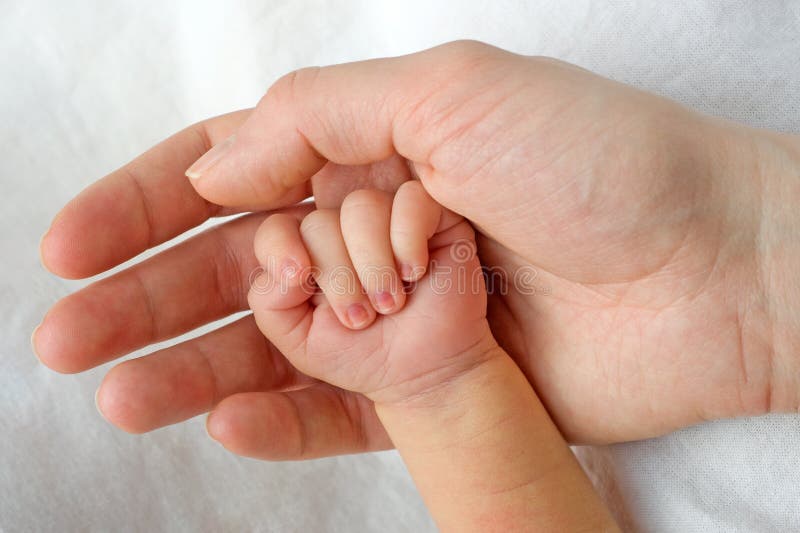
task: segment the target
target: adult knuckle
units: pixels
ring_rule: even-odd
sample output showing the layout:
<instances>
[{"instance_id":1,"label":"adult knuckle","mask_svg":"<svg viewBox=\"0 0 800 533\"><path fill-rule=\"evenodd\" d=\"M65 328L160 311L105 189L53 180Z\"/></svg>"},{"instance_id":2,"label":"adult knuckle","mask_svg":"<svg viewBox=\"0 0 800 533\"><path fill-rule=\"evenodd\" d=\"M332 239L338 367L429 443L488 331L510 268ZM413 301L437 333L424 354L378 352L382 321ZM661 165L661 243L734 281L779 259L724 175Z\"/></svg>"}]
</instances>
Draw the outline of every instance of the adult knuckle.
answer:
<instances>
[{"instance_id":1,"label":"adult knuckle","mask_svg":"<svg viewBox=\"0 0 800 533\"><path fill-rule=\"evenodd\" d=\"M257 105L258 108L269 107L275 105L287 105L302 98L314 89L321 67L306 67L300 69L294 70L283 75L274 82L267 90Z\"/></svg>"}]
</instances>

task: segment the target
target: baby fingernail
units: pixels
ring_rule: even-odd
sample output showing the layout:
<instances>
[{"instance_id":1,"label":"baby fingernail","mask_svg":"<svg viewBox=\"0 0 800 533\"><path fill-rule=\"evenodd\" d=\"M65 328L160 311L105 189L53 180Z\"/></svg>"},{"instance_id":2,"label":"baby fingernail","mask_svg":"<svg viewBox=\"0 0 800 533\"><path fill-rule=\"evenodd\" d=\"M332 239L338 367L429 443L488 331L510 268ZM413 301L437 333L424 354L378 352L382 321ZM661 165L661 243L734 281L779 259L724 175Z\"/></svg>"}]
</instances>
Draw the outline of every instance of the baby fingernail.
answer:
<instances>
[{"instance_id":1,"label":"baby fingernail","mask_svg":"<svg viewBox=\"0 0 800 533\"><path fill-rule=\"evenodd\" d=\"M185 175L192 179L196 179L213 166L224 156L234 143L236 135L234 134L223 141L215 145L195 162L190 166Z\"/></svg>"},{"instance_id":2,"label":"baby fingernail","mask_svg":"<svg viewBox=\"0 0 800 533\"><path fill-rule=\"evenodd\" d=\"M385 313L390 312L394 308L395 304L394 298L390 292L386 291L380 291L375 294L374 299L376 307L379 312Z\"/></svg>"},{"instance_id":3,"label":"baby fingernail","mask_svg":"<svg viewBox=\"0 0 800 533\"><path fill-rule=\"evenodd\" d=\"M363 305L359 304L351 304L347 309L347 315L352 327L358 328L362 326L367 323L370 317L369 313Z\"/></svg>"},{"instance_id":4,"label":"baby fingernail","mask_svg":"<svg viewBox=\"0 0 800 533\"><path fill-rule=\"evenodd\" d=\"M402 264L401 267L401 276L404 280L408 280L412 279L413 274L414 270L412 266L408 264Z\"/></svg>"}]
</instances>

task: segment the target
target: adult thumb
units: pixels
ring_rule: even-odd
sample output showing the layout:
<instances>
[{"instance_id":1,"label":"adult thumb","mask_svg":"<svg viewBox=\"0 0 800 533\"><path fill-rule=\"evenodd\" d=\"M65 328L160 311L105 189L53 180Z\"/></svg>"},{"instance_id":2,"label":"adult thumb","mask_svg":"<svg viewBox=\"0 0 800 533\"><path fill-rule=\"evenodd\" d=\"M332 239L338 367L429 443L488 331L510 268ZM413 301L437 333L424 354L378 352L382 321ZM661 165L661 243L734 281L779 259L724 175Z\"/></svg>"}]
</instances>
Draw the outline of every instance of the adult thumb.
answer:
<instances>
[{"instance_id":1,"label":"adult thumb","mask_svg":"<svg viewBox=\"0 0 800 533\"><path fill-rule=\"evenodd\" d=\"M378 162L398 154L425 169L432 154L461 124L452 116L454 109L473 97L474 84L453 82L458 77L464 81L466 72L494 57L513 55L496 48L477 42L455 42L411 55L330 66L301 69L279 79L267 92L250 116L234 135L215 146L192 165L186 173L199 195L214 203L227 206L259 206L280 207L280 202L296 201L297 195L291 192L303 185L328 162L344 165L360 165ZM475 79L481 85L487 80Z\"/></svg>"}]
</instances>

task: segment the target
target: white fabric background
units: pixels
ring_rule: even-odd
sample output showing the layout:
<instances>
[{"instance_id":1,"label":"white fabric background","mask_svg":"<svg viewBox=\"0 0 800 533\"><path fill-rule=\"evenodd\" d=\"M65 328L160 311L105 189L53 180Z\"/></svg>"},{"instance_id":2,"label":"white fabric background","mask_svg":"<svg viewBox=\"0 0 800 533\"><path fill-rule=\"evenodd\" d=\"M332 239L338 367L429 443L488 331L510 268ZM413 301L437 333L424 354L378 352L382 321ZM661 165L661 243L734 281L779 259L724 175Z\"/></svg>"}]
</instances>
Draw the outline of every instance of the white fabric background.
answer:
<instances>
[{"instance_id":1,"label":"white fabric background","mask_svg":"<svg viewBox=\"0 0 800 533\"><path fill-rule=\"evenodd\" d=\"M270 82L286 71L303 66L409 52L456 38L476 38L522 53L553 55L606 75L673 98L710 113L782 131L800 131L800 1L713 1L699 2L554 0L522 1L256 1L223 2L0 0L0 245L0 297L0 531L430 531L434 528L395 452L274 465L232 457L205 436L201 418L143 436L129 436L107 425L94 410L93 393L108 366L76 376L60 376L38 365L29 348L29 334L52 303L83 284L56 279L38 266L37 243L57 209L85 186L191 121L255 103ZM710 423L655 440L581 451L597 482L629 519L629 527L644 531L800 531L800 418L793 416Z\"/></svg>"}]
</instances>

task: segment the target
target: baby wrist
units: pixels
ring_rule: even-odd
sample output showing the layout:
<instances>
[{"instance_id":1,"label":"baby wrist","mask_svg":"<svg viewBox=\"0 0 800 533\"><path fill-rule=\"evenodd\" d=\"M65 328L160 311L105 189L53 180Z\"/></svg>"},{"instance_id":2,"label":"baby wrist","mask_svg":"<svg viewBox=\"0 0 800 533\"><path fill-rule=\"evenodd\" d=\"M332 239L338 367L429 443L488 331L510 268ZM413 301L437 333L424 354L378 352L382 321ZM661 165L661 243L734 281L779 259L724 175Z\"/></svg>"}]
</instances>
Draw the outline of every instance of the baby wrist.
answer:
<instances>
[{"instance_id":1,"label":"baby wrist","mask_svg":"<svg viewBox=\"0 0 800 533\"><path fill-rule=\"evenodd\" d=\"M563 439L553 424L529 383L511 358L497 346L477 365L432 389L401 402L376 403L376 411L407 466L440 529L444 531L483 531L581 529L601 531L614 529L613 522Z\"/></svg>"}]
</instances>

